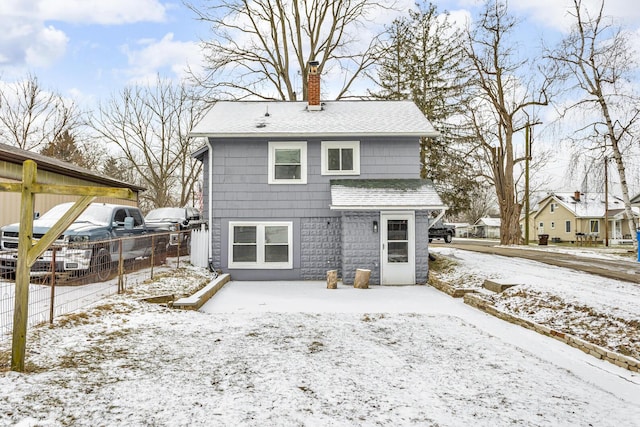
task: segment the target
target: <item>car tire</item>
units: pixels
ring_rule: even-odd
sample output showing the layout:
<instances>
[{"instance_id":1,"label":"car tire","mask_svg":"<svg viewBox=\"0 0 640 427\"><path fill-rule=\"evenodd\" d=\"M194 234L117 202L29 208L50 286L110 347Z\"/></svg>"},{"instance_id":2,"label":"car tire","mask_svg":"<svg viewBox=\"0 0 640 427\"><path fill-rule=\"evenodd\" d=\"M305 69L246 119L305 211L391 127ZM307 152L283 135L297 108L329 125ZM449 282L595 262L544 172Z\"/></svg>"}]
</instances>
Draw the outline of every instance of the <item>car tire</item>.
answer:
<instances>
[{"instance_id":1,"label":"car tire","mask_svg":"<svg viewBox=\"0 0 640 427\"><path fill-rule=\"evenodd\" d=\"M112 266L111 257L108 249L101 246L94 254L91 265L91 272L95 275L96 279L100 282L108 280L111 275Z\"/></svg>"},{"instance_id":2,"label":"car tire","mask_svg":"<svg viewBox=\"0 0 640 427\"><path fill-rule=\"evenodd\" d=\"M444 238L445 242L447 243L451 243L452 241L452 234L447 233Z\"/></svg>"}]
</instances>

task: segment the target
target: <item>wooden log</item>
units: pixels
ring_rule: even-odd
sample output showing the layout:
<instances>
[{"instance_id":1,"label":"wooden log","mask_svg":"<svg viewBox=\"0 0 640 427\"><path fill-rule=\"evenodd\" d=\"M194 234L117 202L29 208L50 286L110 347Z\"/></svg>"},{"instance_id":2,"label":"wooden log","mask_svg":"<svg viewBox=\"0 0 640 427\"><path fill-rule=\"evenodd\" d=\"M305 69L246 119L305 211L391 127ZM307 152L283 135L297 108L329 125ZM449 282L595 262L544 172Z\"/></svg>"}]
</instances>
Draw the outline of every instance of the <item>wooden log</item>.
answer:
<instances>
[{"instance_id":1,"label":"wooden log","mask_svg":"<svg viewBox=\"0 0 640 427\"><path fill-rule=\"evenodd\" d=\"M354 284L354 288L364 289L368 289L369 282L371 271L366 269L357 269L356 272Z\"/></svg>"},{"instance_id":2,"label":"wooden log","mask_svg":"<svg viewBox=\"0 0 640 427\"><path fill-rule=\"evenodd\" d=\"M327 289L337 289L337 281L338 279L337 274L337 270L331 270L327 271Z\"/></svg>"}]
</instances>

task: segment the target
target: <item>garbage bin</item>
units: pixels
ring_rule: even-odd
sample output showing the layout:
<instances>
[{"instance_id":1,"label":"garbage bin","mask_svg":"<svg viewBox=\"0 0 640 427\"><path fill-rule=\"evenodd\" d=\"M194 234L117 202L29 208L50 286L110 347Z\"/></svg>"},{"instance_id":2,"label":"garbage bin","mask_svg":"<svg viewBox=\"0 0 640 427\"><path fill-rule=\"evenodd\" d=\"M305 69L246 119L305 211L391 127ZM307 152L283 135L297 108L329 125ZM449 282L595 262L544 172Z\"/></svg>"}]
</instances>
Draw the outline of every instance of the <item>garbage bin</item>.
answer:
<instances>
[{"instance_id":1,"label":"garbage bin","mask_svg":"<svg viewBox=\"0 0 640 427\"><path fill-rule=\"evenodd\" d=\"M539 240L539 245L548 245L548 241L549 235L547 234L540 234L539 236L538 234Z\"/></svg>"}]
</instances>

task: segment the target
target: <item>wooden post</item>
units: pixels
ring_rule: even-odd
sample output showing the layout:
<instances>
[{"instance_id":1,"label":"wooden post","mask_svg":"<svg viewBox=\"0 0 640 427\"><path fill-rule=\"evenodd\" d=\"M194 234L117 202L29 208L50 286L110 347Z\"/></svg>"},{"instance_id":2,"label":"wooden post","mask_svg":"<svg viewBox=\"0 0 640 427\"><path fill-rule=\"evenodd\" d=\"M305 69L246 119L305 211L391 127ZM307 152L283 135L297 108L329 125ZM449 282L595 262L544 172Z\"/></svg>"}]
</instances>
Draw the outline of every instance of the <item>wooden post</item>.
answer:
<instances>
[{"instance_id":1,"label":"wooden post","mask_svg":"<svg viewBox=\"0 0 640 427\"><path fill-rule=\"evenodd\" d=\"M357 269L356 272L354 283L354 288L364 289L368 289L369 282L371 270L363 269Z\"/></svg>"},{"instance_id":2,"label":"wooden post","mask_svg":"<svg viewBox=\"0 0 640 427\"><path fill-rule=\"evenodd\" d=\"M337 270L330 270L328 271L327 272L327 289L337 289Z\"/></svg>"},{"instance_id":3,"label":"wooden post","mask_svg":"<svg viewBox=\"0 0 640 427\"><path fill-rule=\"evenodd\" d=\"M18 257L16 267L15 298L13 328L11 370L20 372L24 371L27 326L28 318L28 305L30 278L30 266L28 257L32 244L34 205L34 195L31 188L35 182L37 171L37 164L32 161L25 161L23 165L20 217L20 227L18 249Z\"/></svg>"}]
</instances>

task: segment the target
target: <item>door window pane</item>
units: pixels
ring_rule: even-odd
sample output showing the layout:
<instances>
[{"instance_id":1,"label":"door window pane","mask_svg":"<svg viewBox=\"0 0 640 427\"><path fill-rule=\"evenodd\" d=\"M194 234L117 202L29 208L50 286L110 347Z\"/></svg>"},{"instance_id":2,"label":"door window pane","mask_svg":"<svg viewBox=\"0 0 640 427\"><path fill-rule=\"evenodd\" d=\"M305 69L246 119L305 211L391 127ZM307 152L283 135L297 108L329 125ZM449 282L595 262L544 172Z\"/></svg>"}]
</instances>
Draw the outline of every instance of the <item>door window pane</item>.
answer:
<instances>
[{"instance_id":1,"label":"door window pane","mask_svg":"<svg viewBox=\"0 0 640 427\"><path fill-rule=\"evenodd\" d=\"M408 242L388 242L388 263L408 263Z\"/></svg>"},{"instance_id":2,"label":"door window pane","mask_svg":"<svg viewBox=\"0 0 640 427\"><path fill-rule=\"evenodd\" d=\"M387 239L391 241L404 241L408 240L408 220L389 220L387 223Z\"/></svg>"}]
</instances>

